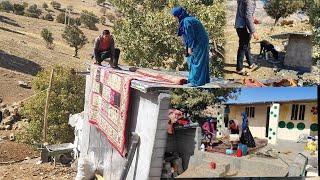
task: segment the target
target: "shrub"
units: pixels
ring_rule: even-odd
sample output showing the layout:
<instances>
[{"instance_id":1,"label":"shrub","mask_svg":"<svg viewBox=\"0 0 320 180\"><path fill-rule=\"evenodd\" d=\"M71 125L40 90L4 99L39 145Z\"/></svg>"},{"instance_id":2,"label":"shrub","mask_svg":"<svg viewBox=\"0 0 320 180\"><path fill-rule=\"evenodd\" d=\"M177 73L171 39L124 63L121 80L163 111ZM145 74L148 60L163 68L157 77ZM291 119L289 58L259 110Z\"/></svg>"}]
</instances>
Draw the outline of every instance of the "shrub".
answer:
<instances>
[{"instance_id":1,"label":"shrub","mask_svg":"<svg viewBox=\"0 0 320 180\"><path fill-rule=\"evenodd\" d=\"M56 66L50 94L48 117L48 144L56 144L72 142L74 138L74 131L68 124L69 115L78 113L83 111L84 101L85 80L84 77L76 75L72 69L60 66ZM43 143L43 128L44 110L46 95L45 90L48 86L50 75L50 71L46 70L40 72L32 83L35 91L40 94L36 96L28 101L24 106L21 113L30 120L29 126L22 135L24 140L25 140L30 144Z\"/></svg>"},{"instance_id":2,"label":"shrub","mask_svg":"<svg viewBox=\"0 0 320 180\"><path fill-rule=\"evenodd\" d=\"M49 13L44 16L44 20L53 21L54 21L54 17L53 16L51 13Z\"/></svg>"},{"instance_id":3,"label":"shrub","mask_svg":"<svg viewBox=\"0 0 320 180\"><path fill-rule=\"evenodd\" d=\"M48 29L44 28L41 32L41 35L44 40L45 40L47 48L52 49L53 49L53 41L54 39L52 35L52 31L51 33Z\"/></svg>"},{"instance_id":4,"label":"shrub","mask_svg":"<svg viewBox=\"0 0 320 180\"><path fill-rule=\"evenodd\" d=\"M38 18L39 18L39 17L42 13L41 9L38 8L36 4L32 5L27 9L26 15L29 17Z\"/></svg>"},{"instance_id":5,"label":"shrub","mask_svg":"<svg viewBox=\"0 0 320 180\"><path fill-rule=\"evenodd\" d=\"M47 9L48 8L48 4L44 2L42 5L42 8Z\"/></svg>"},{"instance_id":6,"label":"shrub","mask_svg":"<svg viewBox=\"0 0 320 180\"><path fill-rule=\"evenodd\" d=\"M96 23L99 23L99 19L93 12L89 12L85 10L81 13L80 20L81 20L81 24L83 24L88 28L91 30L97 30Z\"/></svg>"},{"instance_id":7,"label":"shrub","mask_svg":"<svg viewBox=\"0 0 320 180\"><path fill-rule=\"evenodd\" d=\"M21 4L15 4L13 5L14 11L14 13L18 15L24 15L24 13L25 7Z\"/></svg>"},{"instance_id":8,"label":"shrub","mask_svg":"<svg viewBox=\"0 0 320 180\"><path fill-rule=\"evenodd\" d=\"M63 12L59 14L56 18L56 22L64 24L65 22L65 13Z\"/></svg>"},{"instance_id":9,"label":"shrub","mask_svg":"<svg viewBox=\"0 0 320 180\"><path fill-rule=\"evenodd\" d=\"M61 4L55 1L53 1L49 4L51 4L53 8L59 10L61 8Z\"/></svg>"},{"instance_id":10,"label":"shrub","mask_svg":"<svg viewBox=\"0 0 320 180\"><path fill-rule=\"evenodd\" d=\"M10 12L14 10L14 8L13 4L9 1L3 1L1 2L0 3L0 9L1 11Z\"/></svg>"},{"instance_id":11,"label":"shrub","mask_svg":"<svg viewBox=\"0 0 320 180\"><path fill-rule=\"evenodd\" d=\"M101 4L105 2L107 0L97 0L97 4Z\"/></svg>"}]
</instances>

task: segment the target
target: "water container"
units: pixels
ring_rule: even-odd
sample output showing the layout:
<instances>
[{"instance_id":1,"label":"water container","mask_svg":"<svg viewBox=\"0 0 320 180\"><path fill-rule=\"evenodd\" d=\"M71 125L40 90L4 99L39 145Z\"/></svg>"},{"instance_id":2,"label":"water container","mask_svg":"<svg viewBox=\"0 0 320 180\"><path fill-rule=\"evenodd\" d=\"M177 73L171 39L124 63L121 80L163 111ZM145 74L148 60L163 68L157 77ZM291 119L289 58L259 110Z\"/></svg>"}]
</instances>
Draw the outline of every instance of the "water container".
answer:
<instances>
[{"instance_id":1,"label":"water container","mask_svg":"<svg viewBox=\"0 0 320 180\"><path fill-rule=\"evenodd\" d=\"M232 155L234 152L232 149L226 149L226 155Z\"/></svg>"},{"instance_id":2,"label":"water container","mask_svg":"<svg viewBox=\"0 0 320 180\"><path fill-rule=\"evenodd\" d=\"M241 147L242 154L243 156L247 155L248 151L247 145L242 144Z\"/></svg>"}]
</instances>

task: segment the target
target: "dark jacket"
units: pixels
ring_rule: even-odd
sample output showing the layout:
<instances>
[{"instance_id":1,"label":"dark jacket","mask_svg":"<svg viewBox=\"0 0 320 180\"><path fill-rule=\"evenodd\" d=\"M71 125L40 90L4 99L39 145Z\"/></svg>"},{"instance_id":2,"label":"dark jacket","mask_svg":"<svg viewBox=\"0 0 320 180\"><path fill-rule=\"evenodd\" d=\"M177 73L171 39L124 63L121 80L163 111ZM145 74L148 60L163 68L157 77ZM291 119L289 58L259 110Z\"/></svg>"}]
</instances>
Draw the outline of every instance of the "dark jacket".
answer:
<instances>
[{"instance_id":1,"label":"dark jacket","mask_svg":"<svg viewBox=\"0 0 320 180\"><path fill-rule=\"evenodd\" d=\"M255 13L256 4L255 0L238 0L237 15L236 13L235 27L238 28L247 28L249 32L251 34L255 32L253 17L254 11Z\"/></svg>"},{"instance_id":2,"label":"dark jacket","mask_svg":"<svg viewBox=\"0 0 320 180\"><path fill-rule=\"evenodd\" d=\"M102 35L101 35L95 39L94 46L94 53L93 53L95 58L100 55L98 54L101 53L99 49L101 38L102 40ZM111 52L111 61L113 61L115 57L115 44L113 36L111 34L110 47L109 45L109 50L106 50Z\"/></svg>"}]
</instances>

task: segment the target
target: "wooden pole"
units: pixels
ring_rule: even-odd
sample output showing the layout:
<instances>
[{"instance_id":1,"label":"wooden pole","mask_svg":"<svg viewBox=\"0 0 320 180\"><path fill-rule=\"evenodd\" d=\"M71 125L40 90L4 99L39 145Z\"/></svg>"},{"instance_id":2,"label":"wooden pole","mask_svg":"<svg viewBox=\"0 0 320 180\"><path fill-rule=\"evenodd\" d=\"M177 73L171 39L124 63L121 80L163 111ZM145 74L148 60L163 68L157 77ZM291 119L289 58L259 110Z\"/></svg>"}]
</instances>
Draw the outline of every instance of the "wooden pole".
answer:
<instances>
[{"instance_id":1,"label":"wooden pole","mask_svg":"<svg viewBox=\"0 0 320 180\"><path fill-rule=\"evenodd\" d=\"M47 141L47 125L48 127L47 118L48 114L49 98L50 92L52 84L53 77L54 73L54 69L52 69L49 83L49 86L47 90L47 94L45 107L44 118L44 127L43 131L44 135L44 143L48 142Z\"/></svg>"}]
</instances>

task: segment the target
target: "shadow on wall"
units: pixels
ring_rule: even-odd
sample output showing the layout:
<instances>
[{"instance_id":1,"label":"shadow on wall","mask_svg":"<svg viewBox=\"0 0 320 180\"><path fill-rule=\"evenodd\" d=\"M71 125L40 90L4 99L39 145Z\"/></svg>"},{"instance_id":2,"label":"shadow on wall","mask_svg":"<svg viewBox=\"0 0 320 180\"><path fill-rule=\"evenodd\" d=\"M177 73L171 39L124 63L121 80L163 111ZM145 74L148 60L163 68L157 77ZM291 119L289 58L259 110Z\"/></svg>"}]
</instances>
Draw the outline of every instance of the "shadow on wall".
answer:
<instances>
[{"instance_id":1,"label":"shadow on wall","mask_svg":"<svg viewBox=\"0 0 320 180\"><path fill-rule=\"evenodd\" d=\"M0 15L0 22L1 22L17 27L21 27L17 22L7 17Z\"/></svg>"},{"instance_id":2,"label":"shadow on wall","mask_svg":"<svg viewBox=\"0 0 320 180\"><path fill-rule=\"evenodd\" d=\"M0 67L11 70L20 72L26 74L32 75L35 76L38 72L42 70L41 66L38 64L32 61L22 58L12 55L8 54L5 52L1 50L0 51Z\"/></svg>"}]
</instances>

